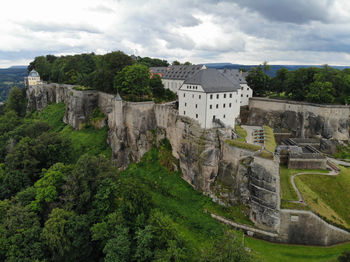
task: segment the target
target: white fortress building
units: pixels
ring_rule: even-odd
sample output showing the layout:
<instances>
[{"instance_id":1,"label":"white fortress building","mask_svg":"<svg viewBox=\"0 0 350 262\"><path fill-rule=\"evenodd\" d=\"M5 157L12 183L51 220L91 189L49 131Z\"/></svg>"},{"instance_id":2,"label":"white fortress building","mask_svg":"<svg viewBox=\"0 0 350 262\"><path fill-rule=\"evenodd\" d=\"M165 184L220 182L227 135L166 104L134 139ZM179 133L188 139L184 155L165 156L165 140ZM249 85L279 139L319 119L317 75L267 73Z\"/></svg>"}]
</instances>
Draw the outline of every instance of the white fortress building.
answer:
<instances>
[{"instance_id":1,"label":"white fortress building","mask_svg":"<svg viewBox=\"0 0 350 262\"><path fill-rule=\"evenodd\" d=\"M170 68L162 77L162 82L165 88L169 89L178 95L178 91L185 80L192 76L200 70L202 69L206 69L206 65L180 65L174 66L174 65L170 67Z\"/></svg>"},{"instance_id":2,"label":"white fortress building","mask_svg":"<svg viewBox=\"0 0 350 262\"><path fill-rule=\"evenodd\" d=\"M217 70L215 69L201 69L185 80L178 91L179 103L179 115L186 116L198 121L202 128L210 128L222 126L234 128L236 119L240 115L241 88L238 82L233 82Z\"/></svg>"},{"instance_id":3,"label":"white fortress building","mask_svg":"<svg viewBox=\"0 0 350 262\"><path fill-rule=\"evenodd\" d=\"M241 98L240 105L242 106L246 106L249 104L249 100L253 95L253 90L247 85L246 78L247 72L243 72L238 70L239 69L219 69L219 71L232 81L234 82L238 82L242 90L241 91Z\"/></svg>"},{"instance_id":4,"label":"white fortress building","mask_svg":"<svg viewBox=\"0 0 350 262\"><path fill-rule=\"evenodd\" d=\"M43 83L40 78L40 76L38 72L33 69L29 74L28 76L24 78L24 83L26 87L31 86L33 86L38 85Z\"/></svg>"}]
</instances>

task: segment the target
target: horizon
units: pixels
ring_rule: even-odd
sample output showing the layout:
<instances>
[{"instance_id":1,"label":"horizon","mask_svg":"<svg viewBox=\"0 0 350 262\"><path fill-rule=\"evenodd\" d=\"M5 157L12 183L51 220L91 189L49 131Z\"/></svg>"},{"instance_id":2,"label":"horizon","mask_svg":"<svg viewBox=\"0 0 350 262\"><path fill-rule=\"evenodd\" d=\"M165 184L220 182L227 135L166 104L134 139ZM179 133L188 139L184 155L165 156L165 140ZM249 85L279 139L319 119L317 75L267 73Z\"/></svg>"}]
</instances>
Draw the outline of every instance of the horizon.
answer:
<instances>
[{"instance_id":1,"label":"horizon","mask_svg":"<svg viewBox=\"0 0 350 262\"><path fill-rule=\"evenodd\" d=\"M196 63L199 64L206 64L204 65L213 64L224 64L229 65L248 66L258 66L262 64L262 62L257 64L245 64L226 62L207 62L209 63L204 62L202 63ZM325 65L326 64L272 64L268 62L268 65L273 66L288 66L313 67L313 66L318 67ZM7 67L0 67L0 70L9 69L17 67L28 67L29 65L30 64L25 65L21 65L17 64L18 65L14 65ZM327 64L328 66L335 67L350 67L350 65L339 65ZM171 65L171 61L168 61L170 65ZM182 63L186 61L181 61ZM163 58L159 58L157 59L161 59ZM153 57L151 58L156 58L154 57Z\"/></svg>"}]
</instances>

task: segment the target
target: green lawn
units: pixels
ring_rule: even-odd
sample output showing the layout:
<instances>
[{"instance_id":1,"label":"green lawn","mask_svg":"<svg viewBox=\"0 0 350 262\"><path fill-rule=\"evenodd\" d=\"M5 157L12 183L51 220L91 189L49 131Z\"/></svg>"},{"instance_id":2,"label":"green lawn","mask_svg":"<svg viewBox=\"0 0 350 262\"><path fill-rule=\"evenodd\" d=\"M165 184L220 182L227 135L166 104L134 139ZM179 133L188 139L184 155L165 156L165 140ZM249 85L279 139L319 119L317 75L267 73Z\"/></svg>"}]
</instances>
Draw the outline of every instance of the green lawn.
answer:
<instances>
[{"instance_id":1,"label":"green lawn","mask_svg":"<svg viewBox=\"0 0 350 262\"><path fill-rule=\"evenodd\" d=\"M311 207L313 211L317 213L331 221L344 226L350 228L350 182L350 168L341 167L341 173L337 176L304 175L297 177L296 181L301 188L300 189L307 202ZM345 225L339 220L339 219L344 221ZM336 214L332 214L333 210Z\"/></svg>"},{"instance_id":2,"label":"green lawn","mask_svg":"<svg viewBox=\"0 0 350 262\"><path fill-rule=\"evenodd\" d=\"M247 131L245 129L238 125L235 126L235 131L239 137L236 139L241 142L246 142Z\"/></svg>"},{"instance_id":3,"label":"green lawn","mask_svg":"<svg viewBox=\"0 0 350 262\"><path fill-rule=\"evenodd\" d=\"M258 156L268 159L272 160L274 158L274 154L266 150L262 150Z\"/></svg>"},{"instance_id":4,"label":"green lawn","mask_svg":"<svg viewBox=\"0 0 350 262\"><path fill-rule=\"evenodd\" d=\"M257 151L261 149L261 147L257 145L251 144L244 142L243 142L236 140L232 140L228 139L224 142L227 143L229 145L252 151Z\"/></svg>"},{"instance_id":5,"label":"green lawn","mask_svg":"<svg viewBox=\"0 0 350 262\"><path fill-rule=\"evenodd\" d=\"M274 133L272 128L268 126L264 126L265 134L265 141L264 145L266 149L272 153L274 153L275 149L277 145L276 141L275 140Z\"/></svg>"},{"instance_id":6,"label":"green lawn","mask_svg":"<svg viewBox=\"0 0 350 262\"><path fill-rule=\"evenodd\" d=\"M281 165L280 168L280 173L281 193L281 199L288 200L298 200L297 195L291 183L291 178L290 180L291 175L299 173L311 173L309 174L316 173L326 173L329 171L325 170L321 170L301 169L289 169L285 166Z\"/></svg>"},{"instance_id":7,"label":"green lawn","mask_svg":"<svg viewBox=\"0 0 350 262\"><path fill-rule=\"evenodd\" d=\"M294 245L278 244L256 239L247 237L245 241L247 247L251 248L254 253L264 261L269 262L336 262L338 257L342 252L346 250L350 250L350 243L335 246L331 247L322 247L308 246Z\"/></svg>"}]
</instances>

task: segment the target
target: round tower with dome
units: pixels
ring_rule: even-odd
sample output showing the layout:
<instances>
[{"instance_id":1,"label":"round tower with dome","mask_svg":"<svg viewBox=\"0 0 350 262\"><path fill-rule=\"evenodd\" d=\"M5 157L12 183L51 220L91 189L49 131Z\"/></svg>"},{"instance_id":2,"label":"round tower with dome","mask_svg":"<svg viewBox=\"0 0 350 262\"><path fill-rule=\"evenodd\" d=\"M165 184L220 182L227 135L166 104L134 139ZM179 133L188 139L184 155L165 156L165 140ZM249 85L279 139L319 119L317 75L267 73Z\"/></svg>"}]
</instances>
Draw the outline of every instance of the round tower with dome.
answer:
<instances>
[{"instance_id":1,"label":"round tower with dome","mask_svg":"<svg viewBox=\"0 0 350 262\"><path fill-rule=\"evenodd\" d=\"M33 69L24 80L25 84L26 87L30 86L34 86L37 85L42 84L42 81L41 81L39 73L35 70Z\"/></svg>"}]
</instances>

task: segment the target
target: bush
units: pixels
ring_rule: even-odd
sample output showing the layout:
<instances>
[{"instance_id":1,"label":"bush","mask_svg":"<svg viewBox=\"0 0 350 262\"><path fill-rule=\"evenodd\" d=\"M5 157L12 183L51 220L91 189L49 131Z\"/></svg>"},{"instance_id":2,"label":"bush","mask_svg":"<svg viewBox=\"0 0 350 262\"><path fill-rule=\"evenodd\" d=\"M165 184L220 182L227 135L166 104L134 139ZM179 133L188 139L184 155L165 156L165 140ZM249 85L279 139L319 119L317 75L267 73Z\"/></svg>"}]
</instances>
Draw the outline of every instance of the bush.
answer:
<instances>
[{"instance_id":1,"label":"bush","mask_svg":"<svg viewBox=\"0 0 350 262\"><path fill-rule=\"evenodd\" d=\"M341 262L350 262L350 253L349 251L345 251L338 257L338 261Z\"/></svg>"}]
</instances>

